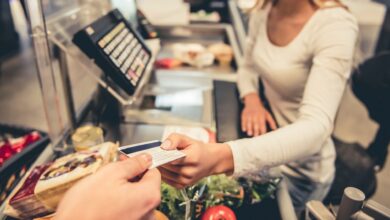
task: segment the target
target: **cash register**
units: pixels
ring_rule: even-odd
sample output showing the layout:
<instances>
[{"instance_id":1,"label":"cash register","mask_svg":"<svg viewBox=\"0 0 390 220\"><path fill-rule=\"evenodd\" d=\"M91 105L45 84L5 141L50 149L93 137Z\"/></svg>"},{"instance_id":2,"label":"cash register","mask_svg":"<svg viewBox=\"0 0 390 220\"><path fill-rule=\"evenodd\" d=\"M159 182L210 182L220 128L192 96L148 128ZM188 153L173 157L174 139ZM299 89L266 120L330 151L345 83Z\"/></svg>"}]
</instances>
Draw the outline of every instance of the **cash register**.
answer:
<instances>
[{"instance_id":1,"label":"cash register","mask_svg":"<svg viewBox=\"0 0 390 220\"><path fill-rule=\"evenodd\" d=\"M154 80L149 81L153 71L154 57L144 40L128 20L126 20L119 10L115 9L112 11L83 28L74 35L73 42L91 59L104 71L104 77L98 79L98 82L121 103L121 107L120 111L124 122L147 124L156 124L193 125L209 127L212 125L212 104L203 104L212 98L212 87L211 83L201 82L195 86L184 86L190 82L200 81L198 77L192 77L185 74L171 73L163 73L157 70L154 76ZM187 100L184 103L177 100Z\"/></svg>"},{"instance_id":2,"label":"cash register","mask_svg":"<svg viewBox=\"0 0 390 220\"><path fill-rule=\"evenodd\" d=\"M73 42L90 58L99 66L113 83L129 95L134 95L136 91L141 85L142 78L148 74L147 66L152 62L151 57L151 52L145 44L141 37L131 26L118 9L115 9L78 32L74 35Z\"/></svg>"}]
</instances>

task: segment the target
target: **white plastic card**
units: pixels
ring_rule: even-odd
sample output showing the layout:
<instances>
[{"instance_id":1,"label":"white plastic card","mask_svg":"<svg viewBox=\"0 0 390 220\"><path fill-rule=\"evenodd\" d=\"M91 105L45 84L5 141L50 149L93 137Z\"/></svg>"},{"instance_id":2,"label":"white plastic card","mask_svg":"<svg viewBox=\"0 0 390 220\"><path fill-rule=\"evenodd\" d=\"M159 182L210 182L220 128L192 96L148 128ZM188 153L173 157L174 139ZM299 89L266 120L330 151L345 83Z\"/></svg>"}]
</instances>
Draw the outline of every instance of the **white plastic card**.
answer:
<instances>
[{"instance_id":1,"label":"white plastic card","mask_svg":"<svg viewBox=\"0 0 390 220\"><path fill-rule=\"evenodd\" d=\"M129 157L132 157L141 153L147 153L151 155L153 159L152 160L152 164L150 168L149 169L155 168L165 164L176 160L182 158L186 156L184 153L178 150L164 150L160 148L161 144L161 141L149 141L151 142L146 142L132 145L124 146L119 148L119 151Z\"/></svg>"}]
</instances>

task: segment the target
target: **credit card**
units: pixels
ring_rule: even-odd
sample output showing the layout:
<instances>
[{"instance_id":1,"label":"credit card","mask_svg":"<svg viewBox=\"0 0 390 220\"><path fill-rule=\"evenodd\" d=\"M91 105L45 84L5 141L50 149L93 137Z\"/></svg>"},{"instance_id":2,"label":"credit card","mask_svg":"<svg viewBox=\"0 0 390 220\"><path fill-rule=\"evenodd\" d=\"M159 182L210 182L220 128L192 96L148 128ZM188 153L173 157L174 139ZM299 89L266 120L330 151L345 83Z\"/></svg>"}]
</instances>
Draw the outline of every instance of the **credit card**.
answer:
<instances>
[{"instance_id":1,"label":"credit card","mask_svg":"<svg viewBox=\"0 0 390 220\"><path fill-rule=\"evenodd\" d=\"M141 153L147 153L151 155L152 157L152 164L150 168L149 169L155 168L167 163L171 162L184 157L187 156L182 152L178 150L165 150L160 148L161 144L162 144L161 141L149 141L151 142L147 142L141 143L125 146L120 147L119 150L121 153L127 155L128 157L132 157Z\"/></svg>"}]
</instances>

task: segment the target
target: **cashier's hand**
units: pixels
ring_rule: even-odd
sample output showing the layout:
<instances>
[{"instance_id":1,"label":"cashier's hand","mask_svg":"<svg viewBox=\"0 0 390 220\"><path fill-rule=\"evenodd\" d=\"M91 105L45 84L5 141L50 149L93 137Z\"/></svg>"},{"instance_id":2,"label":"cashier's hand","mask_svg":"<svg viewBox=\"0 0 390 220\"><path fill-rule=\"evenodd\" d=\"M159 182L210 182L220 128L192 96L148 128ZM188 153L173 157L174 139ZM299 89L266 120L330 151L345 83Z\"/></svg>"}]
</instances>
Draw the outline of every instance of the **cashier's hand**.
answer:
<instances>
[{"instance_id":1,"label":"cashier's hand","mask_svg":"<svg viewBox=\"0 0 390 220\"><path fill-rule=\"evenodd\" d=\"M78 183L67 192L57 209L56 220L82 219L85 220L98 220L121 219L125 220L132 219L154 219L154 209L160 204L160 194L161 178L158 169L147 170L152 163L151 155L143 154L138 156L104 166L96 173L86 178Z\"/></svg>"},{"instance_id":2,"label":"cashier's hand","mask_svg":"<svg viewBox=\"0 0 390 220\"><path fill-rule=\"evenodd\" d=\"M176 149L180 150L186 154L186 157L177 160L163 166L159 167L163 181L175 187L180 189L194 184L204 177L211 175L224 173L229 174L233 172L234 168L232 152L227 144L206 144L192 139L186 136L178 134L172 134L162 143L161 148L167 150L171 150Z\"/></svg>"},{"instance_id":3,"label":"cashier's hand","mask_svg":"<svg viewBox=\"0 0 390 220\"><path fill-rule=\"evenodd\" d=\"M260 100L259 96L255 93L252 93L245 96L244 99L245 106L242 112L241 117L241 123L242 131L247 133L248 136L258 136L267 133L267 123L273 131L277 128L275 121L272 116L264 107Z\"/></svg>"}]
</instances>

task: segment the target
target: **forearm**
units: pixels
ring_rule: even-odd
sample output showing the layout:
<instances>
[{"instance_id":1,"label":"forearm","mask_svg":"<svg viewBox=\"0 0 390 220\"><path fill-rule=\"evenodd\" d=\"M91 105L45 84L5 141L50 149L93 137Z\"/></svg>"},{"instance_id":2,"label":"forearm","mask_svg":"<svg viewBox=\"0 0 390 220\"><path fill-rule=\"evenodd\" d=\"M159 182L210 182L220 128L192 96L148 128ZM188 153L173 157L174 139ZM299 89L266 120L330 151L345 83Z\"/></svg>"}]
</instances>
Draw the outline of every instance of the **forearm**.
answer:
<instances>
[{"instance_id":1,"label":"forearm","mask_svg":"<svg viewBox=\"0 0 390 220\"><path fill-rule=\"evenodd\" d=\"M240 97L241 98L243 98L249 94L253 93L258 94L259 82L259 75L254 69L250 63L248 62L243 65L238 72L237 86L239 91Z\"/></svg>"},{"instance_id":2,"label":"forearm","mask_svg":"<svg viewBox=\"0 0 390 220\"><path fill-rule=\"evenodd\" d=\"M232 152L234 168L234 174L237 176L243 176L249 174L258 172L265 169L284 164L312 155L320 150L326 138L329 137L329 129L313 121L303 120L255 138L238 140L236 141L228 142Z\"/></svg>"}]
</instances>

